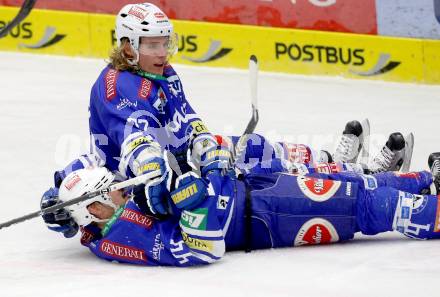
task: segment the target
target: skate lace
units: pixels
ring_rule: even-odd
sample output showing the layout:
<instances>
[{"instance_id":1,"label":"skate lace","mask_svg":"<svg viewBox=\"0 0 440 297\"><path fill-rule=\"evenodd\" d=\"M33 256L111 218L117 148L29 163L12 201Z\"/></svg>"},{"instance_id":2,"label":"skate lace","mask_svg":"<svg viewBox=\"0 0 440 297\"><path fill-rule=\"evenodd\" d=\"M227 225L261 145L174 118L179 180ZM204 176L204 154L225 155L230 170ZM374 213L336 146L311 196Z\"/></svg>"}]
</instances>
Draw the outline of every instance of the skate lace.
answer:
<instances>
[{"instance_id":1,"label":"skate lace","mask_svg":"<svg viewBox=\"0 0 440 297\"><path fill-rule=\"evenodd\" d=\"M372 173L376 173L383 172L388 170L392 162L395 155L396 154L392 151L386 146L384 146L378 155L376 155L372 162L373 164L371 169Z\"/></svg>"},{"instance_id":2,"label":"skate lace","mask_svg":"<svg viewBox=\"0 0 440 297\"><path fill-rule=\"evenodd\" d=\"M440 178L440 160L434 160L434 161L431 167L431 171L432 175L438 179Z\"/></svg>"},{"instance_id":3,"label":"skate lace","mask_svg":"<svg viewBox=\"0 0 440 297\"><path fill-rule=\"evenodd\" d=\"M342 135L341 140L338 145L336 149L335 156L335 160L343 162L347 162L353 156L352 151L353 153L354 139L355 138L351 138L345 135Z\"/></svg>"}]
</instances>

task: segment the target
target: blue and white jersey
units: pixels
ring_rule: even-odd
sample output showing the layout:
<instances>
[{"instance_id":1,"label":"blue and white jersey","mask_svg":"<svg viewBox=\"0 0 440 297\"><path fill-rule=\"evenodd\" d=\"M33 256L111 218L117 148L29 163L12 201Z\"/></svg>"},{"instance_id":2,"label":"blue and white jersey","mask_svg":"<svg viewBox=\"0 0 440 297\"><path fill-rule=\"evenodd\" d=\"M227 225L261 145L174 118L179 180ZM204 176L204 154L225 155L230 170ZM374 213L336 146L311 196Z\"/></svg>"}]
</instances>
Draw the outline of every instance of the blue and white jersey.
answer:
<instances>
[{"instance_id":1,"label":"blue and white jersey","mask_svg":"<svg viewBox=\"0 0 440 297\"><path fill-rule=\"evenodd\" d=\"M228 177L214 180L205 200L194 209L175 214L163 220L159 220L142 212L133 201L129 201L125 206L120 208L102 230L93 223L81 229L82 233L81 243L89 248L95 255L106 260L149 266L189 266L213 263L221 258L226 251L225 236L229 227L234 209L234 197L228 196L233 190L234 184Z\"/></svg>"},{"instance_id":2,"label":"blue and white jersey","mask_svg":"<svg viewBox=\"0 0 440 297\"><path fill-rule=\"evenodd\" d=\"M155 146L163 150L168 150L175 157L183 172L188 171L187 154L195 142L208 139L212 143L216 143L214 138L208 131L199 117L194 111L186 99L180 79L171 66L165 66L164 76L154 75L148 75L148 78L128 71L118 71L109 66L104 69L92 88L89 107L90 115L89 123L91 136L92 153L97 153L111 171L119 171L121 175L127 177L139 174L132 171L132 163L145 149Z\"/></svg>"}]
</instances>

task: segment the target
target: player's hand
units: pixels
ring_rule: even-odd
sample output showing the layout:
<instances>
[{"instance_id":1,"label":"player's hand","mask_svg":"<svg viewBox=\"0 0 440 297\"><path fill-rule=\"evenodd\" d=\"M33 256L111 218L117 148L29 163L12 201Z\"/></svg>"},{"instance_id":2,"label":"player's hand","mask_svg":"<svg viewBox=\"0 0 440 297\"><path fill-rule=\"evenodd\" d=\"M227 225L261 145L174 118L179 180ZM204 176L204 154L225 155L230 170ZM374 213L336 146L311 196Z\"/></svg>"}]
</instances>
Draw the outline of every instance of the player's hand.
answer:
<instances>
[{"instance_id":1,"label":"player's hand","mask_svg":"<svg viewBox=\"0 0 440 297\"><path fill-rule=\"evenodd\" d=\"M78 231L79 227L74 220L70 215L68 211L64 209L60 209L52 213L43 214L42 217L48 228L53 231L62 233L66 238L70 238L74 236ZM54 205L58 204L60 202L58 198L58 188L51 188L43 194L40 205L41 209L47 208Z\"/></svg>"},{"instance_id":2,"label":"player's hand","mask_svg":"<svg viewBox=\"0 0 440 297\"><path fill-rule=\"evenodd\" d=\"M143 174L159 169L161 172L160 176L152 180L147 181L144 185L137 186L133 189L134 201L143 213L158 216L171 214L168 204L169 192L167 188L167 182L170 173L166 170L165 161L159 157L155 157L146 161L140 168L145 169L138 173Z\"/></svg>"},{"instance_id":3,"label":"player's hand","mask_svg":"<svg viewBox=\"0 0 440 297\"><path fill-rule=\"evenodd\" d=\"M230 165L231 151L225 146L218 146L209 150L202 154L201 159L201 173L202 177L206 177L212 172L217 171L215 172L220 172L228 169Z\"/></svg>"},{"instance_id":4,"label":"player's hand","mask_svg":"<svg viewBox=\"0 0 440 297\"><path fill-rule=\"evenodd\" d=\"M183 210L190 210L195 208L205 199L207 191L207 183L203 179L198 177L194 172L188 172L178 177L175 184L175 190L170 193L172 201L177 208Z\"/></svg>"},{"instance_id":5,"label":"player's hand","mask_svg":"<svg viewBox=\"0 0 440 297\"><path fill-rule=\"evenodd\" d=\"M150 211L154 214L166 215L171 214L168 205L168 198L170 194L166 186L167 179L168 177L168 173L165 173L161 178L157 178L145 184L145 195L147 204Z\"/></svg>"}]
</instances>

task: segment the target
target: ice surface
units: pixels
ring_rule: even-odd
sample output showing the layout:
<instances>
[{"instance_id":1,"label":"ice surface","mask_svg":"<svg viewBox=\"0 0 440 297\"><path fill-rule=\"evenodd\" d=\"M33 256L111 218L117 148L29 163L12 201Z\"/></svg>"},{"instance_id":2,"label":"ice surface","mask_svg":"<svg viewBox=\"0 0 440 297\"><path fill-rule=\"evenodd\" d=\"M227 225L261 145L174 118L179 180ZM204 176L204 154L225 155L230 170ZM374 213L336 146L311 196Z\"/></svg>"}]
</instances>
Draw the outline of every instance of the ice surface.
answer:
<instances>
[{"instance_id":1,"label":"ice surface","mask_svg":"<svg viewBox=\"0 0 440 297\"><path fill-rule=\"evenodd\" d=\"M80 246L78 237L68 240L46 229L40 218L0 230L0 296L119 296L282 296L439 296L440 292L437 282L440 275L440 241L423 242L406 239L398 234L386 234L374 237L357 236L356 240L343 244L261 251L246 254L238 252L228 254L219 262L210 266L187 269L138 267L111 263L96 258L85 248ZM38 210L40 195L52 184L52 173L81 152L86 151L88 144L88 103L90 89L105 62L101 60L28 55L11 53L0 53L0 196L3 202L0 212L0 222ZM428 153L440 149L439 117L440 109L440 87L261 73L259 78L260 118L256 131L273 139L303 142L331 149L346 121L368 117L372 125L373 145L381 145L389 133L397 131L416 133L412 169L425 169ZM239 134L244 130L250 115L248 79L246 71L175 66L184 84L187 97L211 130L216 133Z\"/></svg>"}]
</instances>

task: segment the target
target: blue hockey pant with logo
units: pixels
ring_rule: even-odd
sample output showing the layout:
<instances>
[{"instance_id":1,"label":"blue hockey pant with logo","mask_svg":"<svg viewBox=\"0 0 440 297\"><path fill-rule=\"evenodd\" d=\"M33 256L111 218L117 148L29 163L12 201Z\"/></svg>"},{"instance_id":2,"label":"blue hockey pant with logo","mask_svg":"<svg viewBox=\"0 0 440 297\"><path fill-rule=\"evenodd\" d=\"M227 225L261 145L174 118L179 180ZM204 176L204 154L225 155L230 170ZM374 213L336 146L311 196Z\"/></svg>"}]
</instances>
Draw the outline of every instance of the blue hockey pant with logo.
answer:
<instances>
[{"instance_id":1,"label":"blue hockey pant with logo","mask_svg":"<svg viewBox=\"0 0 440 297\"><path fill-rule=\"evenodd\" d=\"M402 176L392 173L377 175L371 181L369 176L356 175L352 173L322 175L314 177L283 174L247 175L237 191L246 193L237 196L236 208L226 239L227 250L271 248L313 244L322 244L352 239L356 231L369 235L396 230L410 237L423 239L440 238L439 219L439 204L437 196L418 194L424 189L428 188L433 179L427 171Z\"/></svg>"}]
</instances>

